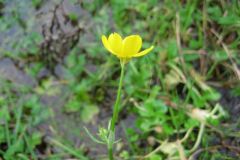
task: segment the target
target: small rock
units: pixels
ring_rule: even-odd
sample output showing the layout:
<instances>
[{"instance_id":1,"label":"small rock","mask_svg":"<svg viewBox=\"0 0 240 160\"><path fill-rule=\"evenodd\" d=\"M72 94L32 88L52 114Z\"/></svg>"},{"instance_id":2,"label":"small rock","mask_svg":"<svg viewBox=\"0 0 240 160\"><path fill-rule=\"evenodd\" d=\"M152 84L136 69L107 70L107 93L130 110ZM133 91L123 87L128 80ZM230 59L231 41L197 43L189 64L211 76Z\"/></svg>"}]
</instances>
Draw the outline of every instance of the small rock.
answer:
<instances>
[{"instance_id":1,"label":"small rock","mask_svg":"<svg viewBox=\"0 0 240 160\"><path fill-rule=\"evenodd\" d=\"M37 82L31 77L22 71L18 69L10 58L5 58L0 60L0 71L1 79L6 80L12 81L11 82L19 85L23 85L28 87L32 87L36 86Z\"/></svg>"}]
</instances>

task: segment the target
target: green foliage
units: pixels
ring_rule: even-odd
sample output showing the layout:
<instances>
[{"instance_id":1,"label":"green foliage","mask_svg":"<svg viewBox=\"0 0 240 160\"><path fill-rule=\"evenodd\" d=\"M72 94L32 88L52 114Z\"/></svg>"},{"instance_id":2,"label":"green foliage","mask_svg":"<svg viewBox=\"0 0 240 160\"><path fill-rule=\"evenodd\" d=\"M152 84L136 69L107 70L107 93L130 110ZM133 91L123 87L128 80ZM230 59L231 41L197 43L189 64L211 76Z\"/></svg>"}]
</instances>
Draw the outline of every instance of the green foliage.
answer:
<instances>
[{"instance_id":1,"label":"green foliage","mask_svg":"<svg viewBox=\"0 0 240 160\"><path fill-rule=\"evenodd\" d=\"M162 160L162 157L156 154L154 154L148 159L151 160Z\"/></svg>"},{"instance_id":2,"label":"green foliage","mask_svg":"<svg viewBox=\"0 0 240 160\"><path fill-rule=\"evenodd\" d=\"M99 110L96 104L94 104L90 95L90 92L94 86L94 78L96 77L89 77L81 79L80 84L79 81L78 76L81 76L87 71L84 69L86 64L86 59L84 55L80 55L76 54L78 50L77 49L73 50L67 58L66 62L67 68L65 68L65 73L66 79L69 79L69 82L68 87L71 91L71 95L68 100L68 101L65 105L65 111L69 113L74 112L80 112L80 116L83 121L86 122L90 122L95 115L98 114Z\"/></svg>"},{"instance_id":3,"label":"green foliage","mask_svg":"<svg viewBox=\"0 0 240 160\"><path fill-rule=\"evenodd\" d=\"M22 97L17 97L17 95L13 94L12 89L18 89L10 83L5 82L2 80L1 82L5 85L1 89L1 94L4 93L5 97L1 100L0 119L5 124L1 126L0 129L2 131L0 137L0 142L3 146L4 143L7 146L6 149L1 149L1 157L3 157L10 160L17 159L21 157L31 157L36 160L36 156L33 151L41 142L42 135L39 131L34 131L30 132L28 129L36 126L48 118L49 111L45 110L42 110L42 106L39 101L38 96L34 95L35 94L29 95L25 94L31 92L26 88L20 88L17 90L18 94L22 94Z\"/></svg>"},{"instance_id":4,"label":"green foliage","mask_svg":"<svg viewBox=\"0 0 240 160\"><path fill-rule=\"evenodd\" d=\"M220 133L221 117L227 117L218 101L223 98L217 87L231 90L232 95L236 97L240 95L240 91L236 74L236 70L233 65L239 66L240 60L238 52L240 43L239 16L239 2L235 0L230 2L226 1L200 0L190 1L152 0L101 0L83 1L79 4L79 0L71 0L70 4L79 5L91 16L88 20L82 22L76 14L70 11L65 15L72 22L78 22L83 25L85 31L80 37L79 43L66 55L63 61L61 75L57 78L50 75L38 79L39 74L47 65L39 60L40 45L43 40L41 32L35 30L35 24L42 6L48 6L49 1L34 0L12 1L0 0L0 58L11 57L18 69L36 79L37 83L33 89L25 88L10 82L0 80L0 141L0 156L8 160L23 159L38 159L38 145L40 145L45 134L37 126L42 123L47 125L55 134L56 121L51 122L48 118L54 114L52 106L44 106L40 99L45 96L52 97L60 95L63 101L59 110L63 114L76 117L76 122L92 123L99 113L107 111L115 97L112 91L116 88L119 72L118 62L114 56L109 56L101 45L101 35L113 32L118 32L125 36L129 34L140 34L144 39L143 49L153 44L156 48L148 55L137 60L131 60L126 67L126 74L124 81L121 111L126 111L130 115L135 115L134 123L136 128L126 128L126 135L129 148L123 147L118 156L125 160L133 159L136 155L142 157L152 152L162 144L176 151L175 141L183 138L189 130L193 129L186 141L182 143L185 156L190 156L190 150L197 138L202 116L208 125L205 130L201 143L201 147L211 147L211 137L214 137L215 130ZM82 149L66 142L60 138L56 141L55 137L48 142L58 153L49 155L48 159L62 159L69 155L84 159ZM203 160L212 159L231 159L231 157L217 152L207 152L199 154L199 159ZM172 158L162 149L148 157L149 160L158 160ZM106 142L107 130L101 127L99 134L101 140ZM198 117L192 115L193 109L197 109L203 114ZM214 116L209 116L210 112L218 105L220 106ZM227 45L230 55L226 53L223 44ZM75 132L69 129L69 134ZM231 133L232 139L236 135ZM177 39L179 35L180 45Z\"/></svg>"},{"instance_id":5,"label":"green foliage","mask_svg":"<svg viewBox=\"0 0 240 160\"><path fill-rule=\"evenodd\" d=\"M35 8L39 8L43 2L42 0L32 0L32 4Z\"/></svg>"},{"instance_id":6,"label":"green foliage","mask_svg":"<svg viewBox=\"0 0 240 160\"><path fill-rule=\"evenodd\" d=\"M240 85L236 86L236 87L232 89L232 94L235 96L240 96Z\"/></svg>"},{"instance_id":7,"label":"green foliage","mask_svg":"<svg viewBox=\"0 0 240 160\"><path fill-rule=\"evenodd\" d=\"M78 20L78 16L74 13L70 13L69 12L68 17L72 22L76 22Z\"/></svg>"}]
</instances>

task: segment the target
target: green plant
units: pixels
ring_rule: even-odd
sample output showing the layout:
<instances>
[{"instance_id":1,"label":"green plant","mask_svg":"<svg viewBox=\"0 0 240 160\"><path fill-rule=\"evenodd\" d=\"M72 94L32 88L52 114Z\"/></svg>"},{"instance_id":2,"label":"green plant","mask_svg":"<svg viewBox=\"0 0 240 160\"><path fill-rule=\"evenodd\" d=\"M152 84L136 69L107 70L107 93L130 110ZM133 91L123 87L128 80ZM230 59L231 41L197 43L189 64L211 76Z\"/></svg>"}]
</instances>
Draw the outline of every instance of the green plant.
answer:
<instances>
[{"instance_id":1,"label":"green plant","mask_svg":"<svg viewBox=\"0 0 240 160\"><path fill-rule=\"evenodd\" d=\"M1 139L0 141L1 145L6 146L1 149L1 157L11 160L12 159L17 159L22 158L27 159L27 157L31 157L33 159L38 159L34 151L37 145L41 143L42 134L37 131L29 131L29 128L33 127L37 125L48 117L49 113L46 109L46 111L42 110L42 107L37 96L33 94L34 95L27 95L20 98L14 94L13 89L17 89L18 92L24 95L23 93L29 92L29 89L22 86L14 86L10 83L1 80L1 84L4 84L4 87L1 87L1 93L4 93L4 99L1 100L1 114L0 118L4 125L2 125L0 129L2 130Z\"/></svg>"},{"instance_id":2,"label":"green plant","mask_svg":"<svg viewBox=\"0 0 240 160\"><path fill-rule=\"evenodd\" d=\"M118 88L117 95L115 103L113 107L113 115L109 123L108 129L100 128L99 131L99 136L102 140L98 140L91 135L86 128L87 132L94 141L98 143L105 144L107 145L108 150L108 154L109 160L114 160L113 151L113 147L114 143L118 143L115 140L115 126L118 119L119 110L121 94L122 87L123 83L124 71L125 64L133 58L135 57L139 57L145 55L151 51L154 47L152 46L147 49L143 51L139 52L142 46L142 40L140 36L139 35L135 35L127 36L127 37L123 39L120 35L116 33L112 33L107 39L106 36L102 36L102 42L105 48L114 55L118 57L120 61L121 68L121 72L120 77Z\"/></svg>"}]
</instances>

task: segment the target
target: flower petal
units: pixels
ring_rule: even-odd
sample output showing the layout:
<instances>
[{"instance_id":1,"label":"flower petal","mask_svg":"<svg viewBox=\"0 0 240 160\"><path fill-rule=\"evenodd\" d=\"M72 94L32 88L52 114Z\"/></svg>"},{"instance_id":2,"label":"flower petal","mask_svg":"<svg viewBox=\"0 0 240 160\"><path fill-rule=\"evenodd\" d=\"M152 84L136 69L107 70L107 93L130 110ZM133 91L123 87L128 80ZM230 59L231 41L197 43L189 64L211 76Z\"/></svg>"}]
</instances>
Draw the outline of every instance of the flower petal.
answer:
<instances>
[{"instance_id":1,"label":"flower petal","mask_svg":"<svg viewBox=\"0 0 240 160\"><path fill-rule=\"evenodd\" d=\"M108 51L117 56L117 55L111 48L106 36L104 35L102 35L102 42L104 46Z\"/></svg>"},{"instance_id":2,"label":"flower petal","mask_svg":"<svg viewBox=\"0 0 240 160\"><path fill-rule=\"evenodd\" d=\"M102 42L105 48L110 51L110 47L106 36L104 35L102 35Z\"/></svg>"},{"instance_id":3,"label":"flower petal","mask_svg":"<svg viewBox=\"0 0 240 160\"><path fill-rule=\"evenodd\" d=\"M143 51L136 54L131 57L139 57L145 55L151 51L154 47L155 46L152 46L147 49L143 50Z\"/></svg>"},{"instance_id":4,"label":"flower petal","mask_svg":"<svg viewBox=\"0 0 240 160\"><path fill-rule=\"evenodd\" d=\"M142 40L140 36L138 35L133 35L126 37L123 41L123 48L122 52L121 57L133 57L131 56L137 54L140 49L142 45Z\"/></svg>"},{"instance_id":5,"label":"flower petal","mask_svg":"<svg viewBox=\"0 0 240 160\"><path fill-rule=\"evenodd\" d=\"M114 33L110 35L108 39L108 42L111 49L115 54L119 56L121 54L122 50L122 45L123 47L122 42L122 38L119 34L115 33Z\"/></svg>"}]
</instances>

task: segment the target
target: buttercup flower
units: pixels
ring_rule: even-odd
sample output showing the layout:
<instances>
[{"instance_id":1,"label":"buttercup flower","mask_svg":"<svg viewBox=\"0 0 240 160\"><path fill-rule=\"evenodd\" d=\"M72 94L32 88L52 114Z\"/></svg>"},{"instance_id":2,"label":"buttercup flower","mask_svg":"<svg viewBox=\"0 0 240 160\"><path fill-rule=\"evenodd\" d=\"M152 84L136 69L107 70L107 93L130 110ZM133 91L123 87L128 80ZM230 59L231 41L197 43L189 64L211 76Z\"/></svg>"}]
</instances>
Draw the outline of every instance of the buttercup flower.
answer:
<instances>
[{"instance_id":1,"label":"buttercup flower","mask_svg":"<svg viewBox=\"0 0 240 160\"><path fill-rule=\"evenodd\" d=\"M139 52L142 46L142 40L140 36L138 35L130 35L123 39L120 35L116 33L112 33L107 39L107 37L103 35L102 38L102 42L105 48L120 59L121 69L121 71L119 83L116 100L114 105L113 108L113 115L111 119L109 124L110 124L109 128L107 132L106 140L104 139L107 145L108 149L109 160L114 160L113 151L113 147L116 142L114 136L115 138L115 125L118 119L120 101L121 97L121 93L123 81L124 73L124 67L125 65L128 61L129 60L134 57L139 57L144 55L150 52L154 47L152 45L151 47L140 52Z\"/></svg>"},{"instance_id":2,"label":"buttercup flower","mask_svg":"<svg viewBox=\"0 0 240 160\"><path fill-rule=\"evenodd\" d=\"M138 35L130 35L123 39L122 38L119 34L115 33L113 33L107 38L104 34L102 37L102 42L105 48L110 52L116 56L120 59L126 59L124 60L130 59L134 57L139 57L145 55L151 51L154 47L154 46L149 47L149 48L139 52L142 46L142 38Z\"/></svg>"}]
</instances>

